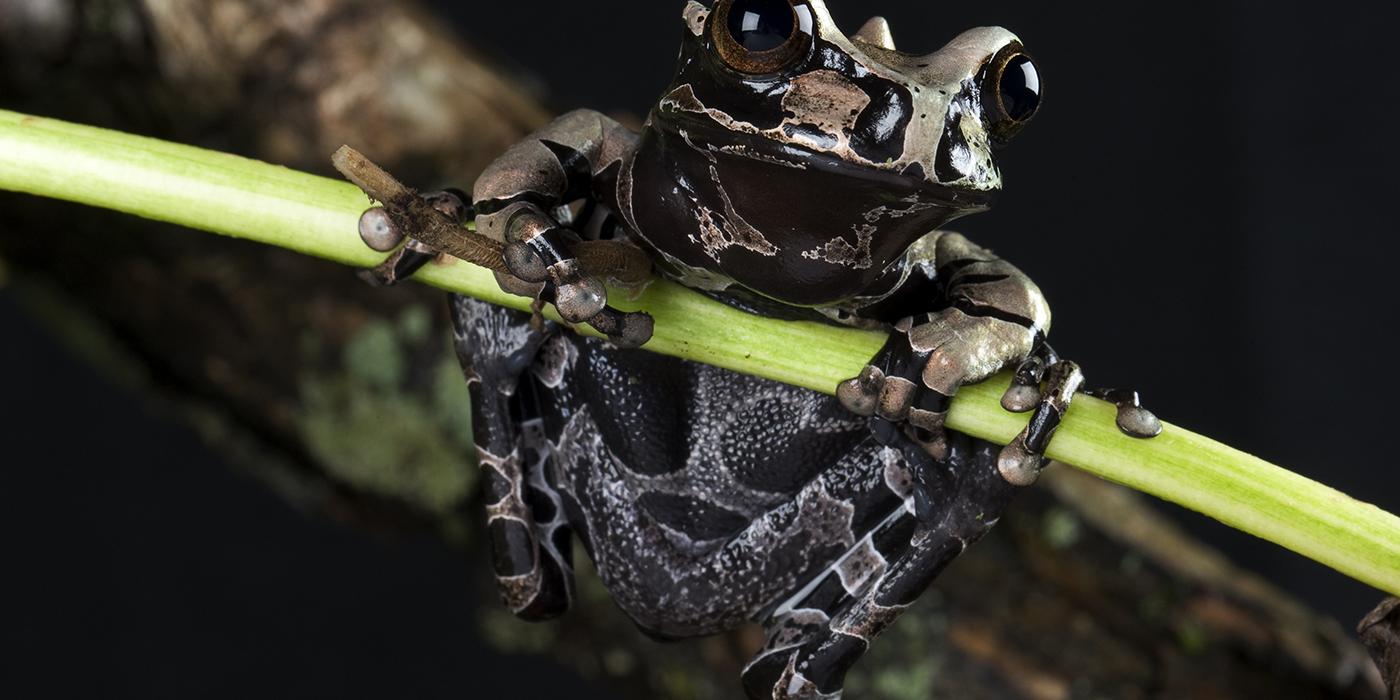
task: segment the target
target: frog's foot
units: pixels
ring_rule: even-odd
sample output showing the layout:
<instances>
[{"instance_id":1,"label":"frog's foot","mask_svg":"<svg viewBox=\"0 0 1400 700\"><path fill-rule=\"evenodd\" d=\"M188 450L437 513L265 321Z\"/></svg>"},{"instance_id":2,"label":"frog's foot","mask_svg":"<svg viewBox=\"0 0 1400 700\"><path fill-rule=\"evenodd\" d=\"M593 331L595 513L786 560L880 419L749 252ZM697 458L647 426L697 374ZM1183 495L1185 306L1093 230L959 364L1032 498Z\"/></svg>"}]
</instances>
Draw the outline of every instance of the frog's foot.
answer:
<instances>
[{"instance_id":1,"label":"frog's foot","mask_svg":"<svg viewBox=\"0 0 1400 700\"><path fill-rule=\"evenodd\" d=\"M1083 385L1083 376L1078 364L1060 359L1049 367L1045 390L1035 405L1032 417L1026 428L1009 444L1003 448L998 460L999 472L1008 482L1020 486L1032 485L1038 478L1044 463L1044 454L1054 433L1059 426L1075 394ZM1007 395L1019 387L1014 383ZM1003 396L1003 407L1007 407L1008 399Z\"/></svg>"},{"instance_id":2,"label":"frog's foot","mask_svg":"<svg viewBox=\"0 0 1400 700\"><path fill-rule=\"evenodd\" d=\"M1035 411L1027 428L1003 450L999 462L1001 472L1007 480L1020 485L1028 485L1038 478L1050 440L1078 391L1114 403L1117 408L1116 424L1125 435L1143 439L1155 437L1162 432L1161 423L1154 414L1142 407L1138 392L1122 390L1083 390L1084 377L1077 364L1062 359L1046 344L1042 343L1030 357L1019 366L1001 403L1006 410L1018 413ZM1040 386L1044 379L1046 385L1043 393Z\"/></svg>"},{"instance_id":3,"label":"frog's foot","mask_svg":"<svg viewBox=\"0 0 1400 700\"><path fill-rule=\"evenodd\" d=\"M1014 375L1011 386L1002 398L1002 406L1008 411L1018 413L1030 412L1041 402L1040 385L1050 367L1061 361L1058 355L1048 344L1042 343L1030 357L1020 365ZM1113 389L1081 389L1082 393L1114 404L1117 408L1116 424L1123 433L1131 437L1146 439L1155 437L1162 432L1161 422L1152 412L1142 406L1139 393L1131 390Z\"/></svg>"},{"instance_id":4,"label":"frog's foot","mask_svg":"<svg viewBox=\"0 0 1400 700\"><path fill-rule=\"evenodd\" d=\"M537 289L537 298L552 303L566 322L573 324L585 323L606 336L616 345L627 348L639 347L651 339L654 327L653 320L649 314L620 312L607 306L607 292L603 275L588 274L575 251L581 242L573 232L559 226L549 219L531 214L527 209L525 214L512 219L507 229L511 242L504 247L503 256L507 267L513 276ZM607 254L608 248L595 245L595 250Z\"/></svg>"},{"instance_id":5,"label":"frog's foot","mask_svg":"<svg viewBox=\"0 0 1400 700\"><path fill-rule=\"evenodd\" d=\"M1089 395L1115 404L1117 408L1116 426L1126 435L1142 439L1148 439L1160 435L1163 429L1160 420L1150 411L1142 406L1139 393L1131 390L1113 389L1096 389L1084 391Z\"/></svg>"},{"instance_id":6,"label":"frog's foot","mask_svg":"<svg viewBox=\"0 0 1400 700\"><path fill-rule=\"evenodd\" d=\"M655 326L652 317L644 313L624 313L608 307L604 275L611 275L627 282L640 282L650 275L650 261L635 246L615 241L593 241L581 244L574 233L553 223L552 219L525 209L525 215L513 218L508 229L513 240L501 250L509 274L496 272L498 283L506 291L556 305L562 319L570 323L586 323L621 347L639 347L650 340ZM360 275L374 286L391 286L409 277L440 254L431 247L404 234L383 208L372 208L363 213L358 226L362 240L375 251L392 253L382 264ZM451 189L422 195L432 207L460 226L475 218L475 211L464 192ZM574 249L585 249L588 262L605 274L588 274Z\"/></svg>"},{"instance_id":7,"label":"frog's foot","mask_svg":"<svg viewBox=\"0 0 1400 700\"><path fill-rule=\"evenodd\" d=\"M411 276L438 256L438 252L420 241L408 237L393 222L385 209L377 207L366 210L361 216L358 228L363 242L373 250L391 254L384 262L372 269L361 273L361 278L372 285L383 287L392 286ZM424 194L423 198L438 211L459 225L464 225L474 217L474 210L461 190L450 189Z\"/></svg>"},{"instance_id":8,"label":"frog's foot","mask_svg":"<svg viewBox=\"0 0 1400 700\"><path fill-rule=\"evenodd\" d=\"M1035 409L1042 400L1041 385L1049 368L1059 362L1061 358L1047 343L1040 342L1028 358L1020 363L1015 372L1010 386L1001 399L1001 404L1005 410L1015 413L1024 413Z\"/></svg>"},{"instance_id":9,"label":"frog's foot","mask_svg":"<svg viewBox=\"0 0 1400 700\"><path fill-rule=\"evenodd\" d=\"M994 526L1018 489L998 474L995 446L975 442L961 434L949 437L947 459L931 462L920 456L922 491L928 502L927 517L903 511L864 540L846 557L792 599L783 602L765 623L766 646L743 672L744 687L750 699L838 699L848 670L861 658L875 638L907 610L948 564Z\"/></svg>"},{"instance_id":10,"label":"frog's foot","mask_svg":"<svg viewBox=\"0 0 1400 700\"><path fill-rule=\"evenodd\" d=\"M857 377L845 381L838 386L837 397L846 409L858 415L870 417L876 416L904 426L906 434L919 442L937 459L946 453L943 426L952 397L926 388L916 378L925 358L914 352L900 334L896 333Z\"/></svg>"}]
</instances>

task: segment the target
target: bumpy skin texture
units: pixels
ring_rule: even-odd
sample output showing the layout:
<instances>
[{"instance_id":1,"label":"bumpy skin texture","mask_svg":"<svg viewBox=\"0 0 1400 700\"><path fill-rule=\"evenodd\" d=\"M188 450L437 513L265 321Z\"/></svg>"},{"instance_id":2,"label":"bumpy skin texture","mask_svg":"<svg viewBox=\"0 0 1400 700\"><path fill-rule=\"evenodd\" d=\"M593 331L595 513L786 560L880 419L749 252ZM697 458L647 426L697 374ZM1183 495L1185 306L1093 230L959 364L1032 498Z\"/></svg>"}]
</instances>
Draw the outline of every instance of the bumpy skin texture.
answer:
<instances>
[{"instance_id":1,"label":"bumpy skin texture","mask_svg":"<svg viewBox=\"0 0 1400 700\"><path fill-rule=\"evenodd\" d=\"M938 462L891 424L853 416L827 395L637 350L624 350L553 327L533 331L529 316L458 296L452 301L458 348L470 378L480 459L488 478L488 514L504 600L527 620L562 613L571 595L568 534L577 533L618 605L645 631L662 639L712 634L756 618L768 627L768 644L744 675L752 697L821 697L838 695L844 674L874 638L914 600L949 561L994 525L1015 488L997 474L997 447L954 435L947 458Z\"/></svg>"},{"instance_id":2,"label":"bumpy skin texture","mask_svg":"<svg viewBox=\"0 0 1400 700\"><path fill-rule=\"evenodd\" d=\"M506 242L504 288L555 304L566 321L591 323L617 342L584 339L539 319L458 297L453 300L458 350L471 385L477 440L490 498L488 516L503 599L522 618L538 620L562 613L571 599L570 532L579 537L618 604L644 630L662 639L711 634L753 619L766 625L768 645L743 674L751 698L838 697L846 670L954 557L995 523L1018 485L1034 480L1045 445L1083 377L1044 344L1051 314L1037 287L1014 267L941 225L984 207L1001 180L990 150L1029 120L1024 90L1017 111L1008 107L1005 76L1039 82L1016 37L999 28L974 29L927 57L896 52L887 24L875 19L852 38L838 31L821 0L721 0L687 3L678 73L638 135L593 111L572 112L507 152L481 176L472 195L478 231ZM665 275L745 309L892 330L892 341L860 376L843 384L835 397L621 347L651 332L607 307L603 280L588 276L573 251L581 239L641 245ZM1005 449L943 431L943 417L957 387L1008 367L1020 367L1005 406L1036 413L1027 432ZM751 37L733 28L776 26L780 35Z\"/></svg>"}]
</instances>

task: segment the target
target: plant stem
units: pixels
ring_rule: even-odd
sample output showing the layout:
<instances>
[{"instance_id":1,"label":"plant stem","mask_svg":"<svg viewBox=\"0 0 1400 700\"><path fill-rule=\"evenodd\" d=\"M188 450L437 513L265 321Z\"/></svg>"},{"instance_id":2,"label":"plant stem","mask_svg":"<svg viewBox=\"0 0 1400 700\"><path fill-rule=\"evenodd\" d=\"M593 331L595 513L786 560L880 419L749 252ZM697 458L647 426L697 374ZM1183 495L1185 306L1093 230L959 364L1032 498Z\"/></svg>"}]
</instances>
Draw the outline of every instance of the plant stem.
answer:
<instances>
[{"instance_id":1,"label":"plant stem","mask_svg":"<svg viewBox=\"0 0 1400 700\"><path fill-rule=\"evenodd\" d=\"M151 219L279 246L356 267L372 267L384 257L364 246L357 236L357 219L368 202L354 185L234 156L106 130L0 111L0 188L121 211ZM1297 552L1390 593L1400 595L1400 518L1247 454L1169 424L1159 438L1139 441L1122 435L1115 427L1112 405L1080 395L1051 443L1049 457L1186 507ZM886 340L882 334L810 323L781 321L740 312L671 282L656 279L641 290L611 289L610 302L622 311L646 310L657 319L649 350L832 394L839 381L855 375ZM949 427L997 443L1007 443L1024 427L1027 417L1005 412L998 403L1007 381L1005 376L963 389L952 404ZM426 267L414 279L506 307L528 311L530 300L501 292L488 270L458 262Z\"/></svg>"}]
</instances>

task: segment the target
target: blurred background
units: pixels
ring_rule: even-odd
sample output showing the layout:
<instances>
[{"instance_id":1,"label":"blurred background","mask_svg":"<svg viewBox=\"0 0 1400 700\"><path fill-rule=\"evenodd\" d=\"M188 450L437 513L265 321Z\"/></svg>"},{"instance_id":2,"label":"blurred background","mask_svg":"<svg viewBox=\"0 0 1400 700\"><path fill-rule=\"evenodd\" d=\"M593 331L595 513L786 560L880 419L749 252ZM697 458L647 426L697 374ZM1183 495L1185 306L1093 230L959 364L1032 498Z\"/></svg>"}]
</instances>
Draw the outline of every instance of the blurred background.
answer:
<instances>
[{"instance_id":1,"label":"blurred background","mask_svg":"<svg viewBox=\"0 0 1400 700\"><path fill-rule=\"evenodd\" d=\"M0 633L13 652L0 686L43 688L46 696L539 697L736 697L738 670L759 641L754 630L662 647L635 633L584 571L581 607L562 622L525 626L498 609L485 558L462 384L449 350L441 295L425 289L366 290L344 268L74 206L0 193L0 550L6 554ZM1137 387L1158 415L1398 512L1400 471L1392 454L1397 235L1393 212L1400 139L1387 125L1398 105L1388 27L1363 2L1341 0L1301 11L1256 3L948 3L828 0L840 25L851 33L873 12L887 16L902 50L928 53L968 27L995 23L1016 31L1039 62L1048 88L1041 115L1000 156L1007 187L994 209L956 227L1015 262L1046 290L1055 312L1054 344L1100 386ZM681 0L641 3L307 0L0 0L0 108L124 129L328 173L328 154L350 142L416 186L465 185L504 148L560 111L588 106L636 123L668 81L681 30ZM1382 594L1319 565L1205 519L1062 470L1035 489L987 540L961 559L853 673L850 697L1377 697L1373 674L1351 631Z\"/></svg>"}]
</instances>

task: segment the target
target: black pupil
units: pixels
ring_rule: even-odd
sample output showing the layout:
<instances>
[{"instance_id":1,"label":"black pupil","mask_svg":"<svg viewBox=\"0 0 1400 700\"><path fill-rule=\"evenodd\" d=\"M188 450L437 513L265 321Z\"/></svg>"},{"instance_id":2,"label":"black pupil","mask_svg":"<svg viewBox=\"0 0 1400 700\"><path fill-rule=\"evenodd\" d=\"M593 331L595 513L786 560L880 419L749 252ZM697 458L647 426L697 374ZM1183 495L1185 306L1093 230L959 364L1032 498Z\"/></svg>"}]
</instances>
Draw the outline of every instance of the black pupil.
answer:
<instances>
[{"instance_id":1,"label":"black pupil","mask_svg":"<svg viewBox=\"0 0 1400 700\"><path fill-rule=\"evenodd\" d=\"M783 46L793 34L795 29L794 11L787 0L735 0L728 13L728 28L735 41L749 51L758 52L768 51Z\"/></svg>"},{"instance_id":2,"label":"black pupil","mask_svg":"<svg viewBox=\"0 0 1400 700\"><path fill-rule=\"evenodd\" d=\"M1022 121L1031 117L1038 108L1041 95L1040 77L1034 64L1028 56L1021 55L1015 57L1008 62L1003 72L999 88L1002 101L1007 113L1013 120Z\"/></svg>"}]
</instances>

